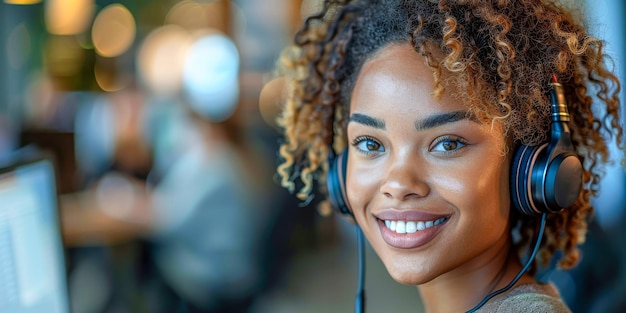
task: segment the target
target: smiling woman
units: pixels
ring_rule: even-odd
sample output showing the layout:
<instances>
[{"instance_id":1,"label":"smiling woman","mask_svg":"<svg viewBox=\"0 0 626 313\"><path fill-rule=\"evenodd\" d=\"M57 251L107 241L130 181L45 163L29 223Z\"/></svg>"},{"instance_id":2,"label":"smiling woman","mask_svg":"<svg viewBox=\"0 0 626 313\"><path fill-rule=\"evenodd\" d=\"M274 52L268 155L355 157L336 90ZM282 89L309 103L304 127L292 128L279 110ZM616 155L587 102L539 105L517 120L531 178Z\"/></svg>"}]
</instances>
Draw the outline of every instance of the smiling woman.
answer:
<instances>
[{"instance_id":1,"label":"smiling woman","mask_svg":"<svg viewBox=\"0 0 626 313\"><path fill-rule=\"evenodd\" d=\"M392 277L400 283L416 285L427 312L481 311L486 312L569 312L554 285L539 282L534 276L540 266L556 262L564 270L573 267L579 260L577 245L583 242L592 208L589 198L597 194L602 162L608 160L608 145L612 139L623 149L623 132L619 122L619 80L607 68L602 41L589 35L570 12L552 1L485 1L327 0L321 12L307 19L281 60L279 70L289 81L289 94L280 121L286 139L279 150L284 162L277 168L284 186L304 200L310 196L316 181L329 196L336 209L354 218ZM591 110L593 101L604 108ZM523 254L534 246L530 256Z\"/></svg>"},{"instance_id":2,"label":"smiling woman","mask_svg":"<svg viewBox=\"0 0 626 313\"><path fill-rule=\"evenodd\" d=\"M385 47L363 65L353 91L347 133L348 140L351 144L348 161L346 190L351 209L358 223L393 277L401 283L420 285L453 270L475 269L473 274L466 277L488 277L488 273L480 273L487 264L494 262L504 263L508 249L507 222L509 214L508 169L510 161L504 151L505 144L502 127L478 122L465 113L464 105L445 94L438 100L430 96L434 85L430 71L422 59L408 43ZM358 115L378 120L378 128L351 118ZM489 221L492 227L485 227L485 221ZM395 84L392 93L389 87Z\"/></svg>"}]
</instances>

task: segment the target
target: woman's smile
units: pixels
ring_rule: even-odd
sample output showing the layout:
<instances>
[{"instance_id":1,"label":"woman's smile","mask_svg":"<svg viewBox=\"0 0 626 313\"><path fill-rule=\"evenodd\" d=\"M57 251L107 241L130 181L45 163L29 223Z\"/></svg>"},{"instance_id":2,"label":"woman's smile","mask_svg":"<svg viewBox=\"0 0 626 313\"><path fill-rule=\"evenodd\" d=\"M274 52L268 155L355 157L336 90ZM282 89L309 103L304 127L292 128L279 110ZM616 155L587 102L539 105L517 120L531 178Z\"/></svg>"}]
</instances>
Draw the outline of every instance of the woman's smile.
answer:
<instances>
[{"instance_id":1,"label":"woman's smile","mask_svg":"<svg viewBox=\"0 0 626 313\"><path fill-rule=\"evenodd\" d=\"M438 233L444 229L449 219L449 215L438 215L417 211L407 211L387 210L378 214L374 214L383 239L387 244L395 248L404 249L411 249L420 247L431 241Z\"/></svg>"}]
</instances>

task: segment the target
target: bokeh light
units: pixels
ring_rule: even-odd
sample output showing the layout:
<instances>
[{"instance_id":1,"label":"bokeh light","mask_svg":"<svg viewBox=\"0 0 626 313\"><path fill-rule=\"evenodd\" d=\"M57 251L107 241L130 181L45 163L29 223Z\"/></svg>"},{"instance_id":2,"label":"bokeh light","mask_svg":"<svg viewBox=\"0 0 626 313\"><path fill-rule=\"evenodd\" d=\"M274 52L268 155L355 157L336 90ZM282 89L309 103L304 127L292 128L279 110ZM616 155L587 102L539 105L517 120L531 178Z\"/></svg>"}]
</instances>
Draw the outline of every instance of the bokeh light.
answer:
<instances>
[{"instance_id":1,"label":"bokeh light","mask_svg":"<svg viewBox=\"0 0 626 313\"><path fill-rule=\"evenodd\" d=\"M271 126L277 128L276 119L279 115L282 109L282 105L287 97L287 90L286 79L283 77L278 77L271 80L264 85L260 93L259 100L259 109L261 116L266 123Z\"/></svg>"},{"instance_id":2,"label":"bokeh light","mask_svg":"<svg viewBox=\"0 0 626 313\"><path fill-rule=\"evenodd\" d=\"M104 91L110 92L120 90L132 84L133 76L127 68L119 64L120 62L114 58L97 57L94 67L94 77L99 87Z\"/></svg>"},{"instance_id":3,"label":"bokeh light","mask_svg":"<svg viewBox=\"0 0 626 313\"><path fill-rule=\"evenodd\" d=\"M42 0L4 0L4 2L8 4L21 5L29 5L36 4L42 2Z\"/></svg>"},{"instance_id":4,"label":"bokeh light","mask_svg":"<svg viewBox=\"0 0 626 313\"><path fill-rule=\"evenodd\" d=\"M135 20L131 12L124 6L120 4L113 4L102 9L95 19L92 29L92 40L97 53L102 56L107 57L116 57L127 51L134 41L136 34L136 25Z\"/></svg>"},{"instance_id":5,"label":"bokeh light","mask_svg":"<svg viewBox=\"0 0 626 313\"><path fill-rule=\"evenodd\" d=\"M194 30L210 28L215 28L224 31L228 28L228 19L222 13L221 7L225 4L219 1L207 2L200 2L188 0L183 0L172 7L165 18L165 24L171 24L178 25L188 30Z\"/></svg>"},{"instance_id":6,"label":"bokeh light","mask_svg":"<svg viewBox=\"0 0 626 313\"><path fill-rule=\"evenodd\" d=\"M183 72L183 87L189 103L194 110L211 121L218 122L225 120L230 117L236 108L239 97L239 55L238 50L231 38L216 32L210 32L195 40L191 46L186 57Z\"/></svg>"},{"instance_id":7,"label":"bokeh light","mask_svg":"<svg viewBox=\"0 0 626 313\"><path fill-rule=\"evenodd\" d=\"M138 73L139 79L147 90L158 97L168 97L175 96L181 90L182 78L182 70L187 50L191 43L191 37L189 33L179 26L173 25L167 25L156 29L147 36L141 46L137 55Z\"/></svg>"},{"instance_id":8,"label":"bokeh light","mask_svg":"<svg viewBox=\"0 0 626 313\"><path fill-rule=\"evenodd\" d=\"M114 172L104 176L98 183L96 187L96 194L95 194L97 206L105 213L115 218L130 220L134 219L133 206L136 206L137 198L139 192L135 186L131 183L127 177L119 173Z\"/></svg>"},{"instance_id":9,"label":"bokeh light","mask_svg":"<svg viewBox=\"0 0 626 313\"><path fill-rule=\"evenodd\" d=\"M49 0L45 2L45 21L49 33L59 35L73 35L85 32L90 25L95 9L95 5L94 0Z\"/></svg>"}]
</instances>

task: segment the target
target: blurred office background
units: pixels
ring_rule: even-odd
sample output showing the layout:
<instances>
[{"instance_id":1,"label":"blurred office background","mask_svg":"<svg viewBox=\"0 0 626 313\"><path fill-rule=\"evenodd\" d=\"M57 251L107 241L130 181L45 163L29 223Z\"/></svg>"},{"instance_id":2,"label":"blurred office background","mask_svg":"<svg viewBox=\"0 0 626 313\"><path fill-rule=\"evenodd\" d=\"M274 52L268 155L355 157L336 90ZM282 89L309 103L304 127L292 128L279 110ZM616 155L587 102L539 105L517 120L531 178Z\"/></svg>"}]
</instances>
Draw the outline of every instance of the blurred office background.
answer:
<instances>
[{"instance_id":1,"label":"blurred office background","mask_svg":"<svg viewBox=\"0 0 626 313\"><path fill-rule=\"evenodd\" d=\"M275 123L283 93L280 79L273 76L275 62L305 16L319 8L319 0L43 0L5 0L0 3L0 158L30 144L53 153L58 167L60 206L66 250L71 303L75 313L162 312L352 312L357 279L356 243L352 225L334 216L321 216L315 201L303 205L275 183L276 151L281 139ZM626 214L626 174L618 162L608 167L591 228L580 265L571 272L549 271L544 277L555 282L574 312L626 312ZM416 311L423 309L415 287L398 285L388 275L369 246L367 250L367 306L369 312ZM624 79L624 4L619 0L571 0L567 3L584 11L595 33L608 41L607 52L615 58L615 71Z\"/></svg>"}]
</instances>

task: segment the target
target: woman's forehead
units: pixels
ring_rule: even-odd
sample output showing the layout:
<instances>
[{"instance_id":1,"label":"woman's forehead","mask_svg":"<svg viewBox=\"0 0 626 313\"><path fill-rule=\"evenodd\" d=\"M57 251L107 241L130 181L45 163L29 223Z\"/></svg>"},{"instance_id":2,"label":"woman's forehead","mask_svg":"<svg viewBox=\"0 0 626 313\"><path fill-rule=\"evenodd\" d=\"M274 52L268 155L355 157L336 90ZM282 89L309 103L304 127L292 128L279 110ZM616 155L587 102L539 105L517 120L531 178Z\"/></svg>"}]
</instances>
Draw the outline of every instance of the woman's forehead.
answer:
<instances>
[{"instance_id":1,"label":"woman's forehead","mask_svg":"<svg viewBox=\"0 0 626 313\"><path fill-rule=\"evenodd\" d=\"M432 70L426 65L424 57L415 52L411 44L402 44L390 45L384 48L364 64L356 81L352 94L350 108L351 113L358 106L362 108L368 106L391 108L393 106L395 110L406 110L418 108L426 113L430 110L464 111L470 108L460 99L455 99L448 92L437 98L434 93L436 87Z\"/></svg>"}]
</instances>

